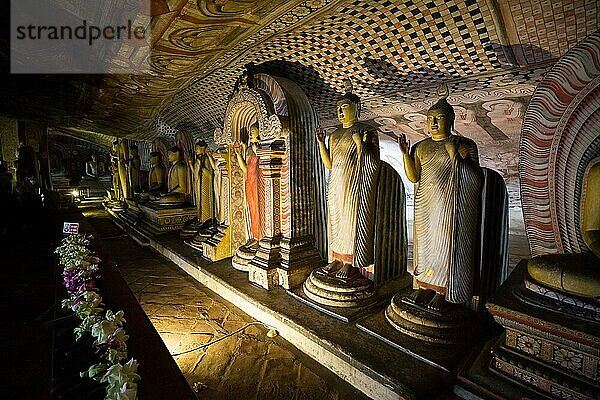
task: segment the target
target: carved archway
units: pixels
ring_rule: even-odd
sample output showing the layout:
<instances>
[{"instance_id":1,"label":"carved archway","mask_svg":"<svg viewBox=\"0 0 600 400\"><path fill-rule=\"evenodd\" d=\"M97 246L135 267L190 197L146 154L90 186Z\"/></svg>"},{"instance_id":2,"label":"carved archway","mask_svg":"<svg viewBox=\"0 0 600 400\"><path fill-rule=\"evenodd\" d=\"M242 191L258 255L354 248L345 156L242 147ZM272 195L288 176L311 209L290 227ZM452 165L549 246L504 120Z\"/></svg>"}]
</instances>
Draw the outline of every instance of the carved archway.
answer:
<instances>
[{"instance_id":1,"label":"carved archway","mask_svg":"<svg viewBox=\"0 0 600 400\"><path fill-rule=\"evenodd\" d=\"M524 219L532 255L552 253L579 252L586 248L581 236L579 218L579 211L584 173L590 161L600 154L600 31L596 31L574 47L558 61L535 90L525 116L520 143L519 168Z\"/></svg>"},{"instance_id":2,"label":"carved archway","mask_svg":"<svg viewBox=\"0 0 600 400\"><path fill-rule=\"evenodd\" d=\"M316 267L325 251L325 201L323 191L315 188L324 185L322 167L317 160L317 147L315 143L316 114L310 105L306 96L296 84L288 80L264 74L253 75L251 87L242 85L232 97L228 105L222 130L215 130L214 142L228 150L224 183L228 188L227 217L230 242L227 256L231 256L247 239L244 190L244 175L235 158L233 144L241 138L242 132L256 122L260 132L261 144L258 153L265 186L262 200L264 205L264 235L259 244L259 250L251 263L250 280L267 287L278 284L288 287L301 283L309 272L308 269ZM210 256L211 250L205 248L205 254Z\"/></svg>"}]
</instances>

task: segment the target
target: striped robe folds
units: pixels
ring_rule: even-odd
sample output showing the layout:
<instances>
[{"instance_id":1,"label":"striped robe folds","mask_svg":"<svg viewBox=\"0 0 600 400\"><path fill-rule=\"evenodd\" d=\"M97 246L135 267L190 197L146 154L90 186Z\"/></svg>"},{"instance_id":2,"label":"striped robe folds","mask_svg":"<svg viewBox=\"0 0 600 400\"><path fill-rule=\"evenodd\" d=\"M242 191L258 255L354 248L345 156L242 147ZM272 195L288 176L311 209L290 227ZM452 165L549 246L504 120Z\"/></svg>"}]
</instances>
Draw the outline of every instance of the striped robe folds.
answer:
<instances>
[{"instance_id":1,"label":"striped robe folds","mask_svg":"<svg viewBox=\"0 0 600 400\"><path fill-rule=\"evenodd\" d=\"M336 259L359 268L366 267L373 264L375 211L380 164L379 147L377 133L370 126L358 123L349 128L340 128L333 132L329 139L329 144L332 167L329 174L328 191L329 246L331 254L331 259ZM362 151L359 159L358 149L352 137L355 132L359 133L362 139L363 135L367 133L367 140L362 142Z\"/></svg>"},{"instance_id":2,"label":"striped robe folds","mask_svg":"<svg viewBox=\"0 0 600 400\"><path fill-rule=\"evenodd\" d=\"M447 301L454 303L463 303L470 300L474 289L478 249L480 206L483 177L478 161L477 147L474 142L467 138L451 135L446 139L438 141L428 138L416 144L412 150L421 163L421 174L415 194L414 239L414 259L412 272L419 287L428 288L445 295ZM461 144L469 147L469 155L464 159L457 153L455 159L451 159L446 146L453 145L457 148Z\"/></svg>"}]
</instances>

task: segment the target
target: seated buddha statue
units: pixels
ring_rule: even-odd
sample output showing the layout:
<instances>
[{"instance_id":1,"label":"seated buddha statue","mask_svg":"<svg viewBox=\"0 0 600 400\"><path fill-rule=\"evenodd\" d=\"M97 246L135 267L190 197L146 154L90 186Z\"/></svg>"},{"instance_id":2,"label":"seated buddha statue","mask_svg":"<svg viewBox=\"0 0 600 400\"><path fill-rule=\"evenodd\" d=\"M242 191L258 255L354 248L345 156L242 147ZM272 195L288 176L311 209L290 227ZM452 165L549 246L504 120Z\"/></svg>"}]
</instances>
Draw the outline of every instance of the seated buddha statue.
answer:
<instances>
[{"instance_id":1,"label":"seated buddha statue","mask_svg":"<svg viewBox=\"0 0 600 400\"><path fill-rule=\"evenodd\" d=\"M99 174L99 164L97 160L97 156L94 154L91 155L91 160L87 161L85 165L86 173L87 176L91 178L98 178Z\"/></svg>"},{"instance_id":2,"label":"seated buddha statue","mask_svg":"<svg viewBox=\"0 0 600 400\"><path fill-rule=\"evenodd\" d=\"M175 205L184 203L189 201L189 185L188 168L184 161L181 160L181 155L179 147L175 146L169 149L168 154L169 162L172 163L168 173L167 184L167 193L160 195L152 195L151 198L155 203L162 205Z\"/></svg>"},{"instance_id":3,"label":"seated buddha statue","mask_svg":"<svg viewBox=\"0 0 600 400\"><path fill-rule=\"evenodd\" d=\"M156 196L165 191L165 180L166 170L163 164L160 152L150 152L150 158L151 168L149 174L149 183L148 192L142 193L142 197L147 197L151 195L155 195Z\"/></svg>"},{"instance_id":4,"label":"seated buddha statue","mask_svg":"<svg viewBox=\"0 0 600 400\"><path fill-rule=\"evenodd\" d=\"M584 177L583 192L583 200L581 216L581 229L583 240L591 252L587 252L576 254L552 254L537 256L528 261L527 270L530 276L534 281L552 289L572 295L591 299L600 297L600 203L598 199L600 195L600 161L590 167L588 174Z\"/></svg>"}]
</instances>

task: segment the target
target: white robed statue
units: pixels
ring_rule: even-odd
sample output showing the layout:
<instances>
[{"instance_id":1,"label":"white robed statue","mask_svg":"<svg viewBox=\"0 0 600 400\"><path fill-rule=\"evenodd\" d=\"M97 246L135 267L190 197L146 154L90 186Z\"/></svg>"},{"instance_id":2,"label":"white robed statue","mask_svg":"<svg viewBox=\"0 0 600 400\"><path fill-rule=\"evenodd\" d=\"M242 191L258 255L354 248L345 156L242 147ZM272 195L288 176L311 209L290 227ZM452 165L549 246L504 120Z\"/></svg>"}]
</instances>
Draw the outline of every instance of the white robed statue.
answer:
<instances>
[{"instance_id":1,"label":"white robed statue","mask_svg":"<svg viewBox=\"0 0 600 400\"><path fill-rule=\"evenodd\" d=\"M478 266L478 247L480 207L483 177L479 163L477 146L471 139L451 134L455 115L452 107L447 101L447 88L443 86L443 97L427 111L427 126L431 137L416 143L409 152L410 144L403 134L399 139L399 147L403 154L406 175L410 181L416 184L414 211L414 255L412 273L417 290L405 300L439 311L446 301L452 303L465 303L470 301L475 289L475 278Z\"/></svg>"}]
</instances>

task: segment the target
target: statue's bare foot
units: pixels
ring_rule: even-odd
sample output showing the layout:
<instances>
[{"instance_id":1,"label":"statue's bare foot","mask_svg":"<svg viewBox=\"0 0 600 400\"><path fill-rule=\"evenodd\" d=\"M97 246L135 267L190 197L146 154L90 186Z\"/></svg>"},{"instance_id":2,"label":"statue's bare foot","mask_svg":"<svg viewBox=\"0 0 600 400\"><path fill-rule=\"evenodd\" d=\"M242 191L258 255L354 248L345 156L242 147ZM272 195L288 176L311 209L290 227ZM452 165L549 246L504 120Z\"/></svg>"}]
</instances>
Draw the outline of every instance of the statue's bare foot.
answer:
<instances>
[{"instance_id":1,"label":"statue's bare foot","mask_svg":"<svg viewBox=\"0 0 600 400\"><path fill-rule=\"evenodd\" d=\"M338 260L333 260L333 261L322 268L322 272L323 271L328 274L334 271L336 271L341 268L340 267L341 262Z\"/></svg>"},{"instance_id":2,"label":"statue's bare foot","mask_svg":"<svg viewBox=\"0 0 600 400\"><path fill-rule=\"evenodd\" d=\"M434 297L431 299L427 305L427 308L435 311L440 312L445 308L446 304L445 296L438 293L436 293Z\"/></svg>"},{"instance_id":3,"label":"statue's bare foot","mask_svg":"<svg viewBox=\"0 0 600 400\"><path fill-rule=\"evenodd\" d=\"M359 269L351 265L352 264L345 263L341 269L336 273L336 278L347 280L354 277L358 275L360 275L360 273Z\"/></svg>"},{"instance_id":4,"label":"statue's bare foot","mask_svg":"<svg viewBox=\"0 0 600 400\"><path fill-rule=\"evenodd\" d=\"M404 302L416 305L419 304L423 305L426 304L434 297L435 293L433 290L419 288L412 293L408 296L407 296L402 299Z\"/></svg>"}]
</instances>

